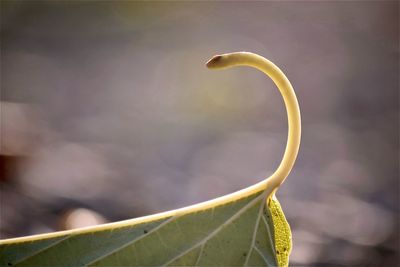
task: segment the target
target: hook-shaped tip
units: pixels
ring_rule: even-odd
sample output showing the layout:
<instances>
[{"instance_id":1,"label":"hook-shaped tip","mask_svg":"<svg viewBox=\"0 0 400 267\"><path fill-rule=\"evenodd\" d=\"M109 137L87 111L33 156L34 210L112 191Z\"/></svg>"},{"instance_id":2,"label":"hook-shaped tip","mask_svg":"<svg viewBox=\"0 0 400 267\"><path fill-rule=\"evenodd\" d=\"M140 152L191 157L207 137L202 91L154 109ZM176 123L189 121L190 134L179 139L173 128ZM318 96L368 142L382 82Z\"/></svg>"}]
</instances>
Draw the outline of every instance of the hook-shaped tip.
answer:
<instances>
[{"instance_id":1,"label":"hook-shaped tip","mask_svg":"<svg viewBox=\"0 0 400 267\"><path fill-rule=\"evenodd\" d=\"M248 66L253 67L263 72L273 80L282 94L286 107L288 118L288 140L285 152L281 163L276 171L267 179L271 186L277 189L282 183L292 169L298 153L300 143L301 129L301 120L299 107L295 93L289 81L284 74L275 64L261 56L250 52L233 52L235 53L230 53L213 56L207 63L206 66L211 69L220 69L229 68L235 66Z\"/></svg>"},{"instance_id":2,"label":"hook-shaped tip","mask_svg":"<svg viewBox=\"0 0 400 267\"><path fill-rule=\"evenodd\" d=\"M222 57L222 55L216 55L212 57L206 64L207 68L214 69L212 68L216 68L218 67L218 63L221 61Z\"/></svg>"}]
</instances>

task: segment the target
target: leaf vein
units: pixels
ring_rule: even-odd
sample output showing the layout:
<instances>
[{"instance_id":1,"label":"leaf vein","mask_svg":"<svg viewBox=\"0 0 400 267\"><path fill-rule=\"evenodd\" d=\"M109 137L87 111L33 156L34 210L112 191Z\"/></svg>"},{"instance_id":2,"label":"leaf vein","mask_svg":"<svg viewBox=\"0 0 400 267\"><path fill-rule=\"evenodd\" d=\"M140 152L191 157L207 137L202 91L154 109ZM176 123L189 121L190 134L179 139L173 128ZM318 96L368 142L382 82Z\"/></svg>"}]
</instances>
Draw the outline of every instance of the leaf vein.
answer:
<instances>
[{"instance_id":1,"label":"leaf vein","mask_svg":"<svg viewBox=\"0 0 400 267\"><path fill-rule=\"evenodd\" d=\"M170 218L151 230L145 235L143 235L130 241L107 253L99 257L84 265L85 266L89 266L109 256L130 245L132 245L138 241L142 239L146 236L156 231L162 227L166 225L175 219L175 216L170 217Z\"/></svg>"},{"instance_id":2,"label":"leaf vein","mask_svg":"<svg viewBox=\"0 0 400 267\"><path fill-rule=\"evenodd\" d=\"M261 217L263 217L262 214L263 209L265 206L265 197L264 197L261 205L260 206L257 218L253 232L252 239L252 241L248 252L246 256L246 258L243 266L247 266L249 258L251 253L252 247L254 247L257 233L259 224Z\"/></svg>"},{"instance_id":3,"label":"leaf vein","mask_svg":"<svg viewBox=\"0 0 400 267\"><path fill-rule=\"evenodd\" d=\"M226 225L230 223L240 216L240 215L246 211L254 205L261 199L265 199L266 193L266 192L262 194L252 200L243 207L240 209L232 216L204 238L200 241L196 243L189 248L179 254L161 266L163 266L164 267L186 254L188 252L197 247L201 245L204 245L207 241L213 237ZM261 205L262 207L264 202L264 200Z\"/></svg>"},{"instance_id":4,"label":"leaf vein","mask_svg":"<svg viewBox=\"0 0 400 267\"><path fill-rule=\"evenodd\" d=\"M260 255L267 265L268 266L275 266L267 260L263 254L258 248L259 247L255 246L252 248Z\"/></svg>"},{"instance_id":5,"label":"leaf vein","mask_svg":"<svg viewBox=\"0 0 400 267\"><path fill-rule=\"evenodd\" d=\"M203 244L200 249L200 251L196 261L194 267L196 267L200 261L200 259L202 255L204 248L204 244Z\"/></svg>"},{"instance_id":6,"label":"leaf vein","mask_svg":"<svg viewBox=\"0 0 400 267\"><path fill-rule=\"evenodd\" d=\"M47 246L37 251L36 251L32 254L15 262L14 265L19 264L43 252L60 243L70 238L72 235L71 236L67 236L50 244Z\"/></svg>"},{"instance_id":7,"label":"leaf vein","mask_svg":"<svg viewBox=\"0 0 400 267\"><path fill-rule=\"evenodd\" d=\"M272 237L273 239L272 234L273 233L271 233L269 225L264 216L262 216L262 218L267 230L270 243L271 243L271 247L273 251L274 255L276 255L276 252L274 243Z\"/></svg>"}]
</instances>

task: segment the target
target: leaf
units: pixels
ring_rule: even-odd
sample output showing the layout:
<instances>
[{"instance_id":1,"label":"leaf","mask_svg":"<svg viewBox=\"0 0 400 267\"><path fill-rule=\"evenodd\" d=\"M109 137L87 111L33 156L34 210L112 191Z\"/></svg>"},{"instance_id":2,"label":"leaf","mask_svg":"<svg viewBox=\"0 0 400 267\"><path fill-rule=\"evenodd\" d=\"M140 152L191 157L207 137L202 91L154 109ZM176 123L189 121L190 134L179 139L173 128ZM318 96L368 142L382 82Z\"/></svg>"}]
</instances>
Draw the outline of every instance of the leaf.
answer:
<instances>
[{"instance_id":1,"label":"leaf","mask_svg":"<svg viewBox=\"0 0 400 267\"><path fill-rule=\"evenodd\" d=\"M282 161L277 170L267 179L243 190L206 202L180 209L131 220L68 231L4 240L0 241L0 267L17 266L163 266L288 266L288 260L291 249L291 232L279 203L275 196L276 191L290 172L296 158L300 142L300 115L297 100L290 83L281 71L271 62L260 56L251 53L240 52L216 56L207 63L208 68L218 69L234 66L252 66L266 73L277 85L282 94L287 108L289 125L288 142Z\"/></svg>"},{"instance_id":2,"label":"leaf","mask_svg":"<svg viewBox=\"0 0 400 267\"><path fill-rule=\"evenodd\" d=\"M277 200L270 198L266 206L266 191L261 191L231 202L186 214L167 217L149 222L136 224L134 222L119 223L127 225L111 224L105 229L96 230L96 227L87 231L72 231L52 237L39 238L32 241L12 242L2 243L0 247L0 266L279 266L286 266L288 262L288 254L290 250L290 230Z\"/></svg>"}]
</instances>

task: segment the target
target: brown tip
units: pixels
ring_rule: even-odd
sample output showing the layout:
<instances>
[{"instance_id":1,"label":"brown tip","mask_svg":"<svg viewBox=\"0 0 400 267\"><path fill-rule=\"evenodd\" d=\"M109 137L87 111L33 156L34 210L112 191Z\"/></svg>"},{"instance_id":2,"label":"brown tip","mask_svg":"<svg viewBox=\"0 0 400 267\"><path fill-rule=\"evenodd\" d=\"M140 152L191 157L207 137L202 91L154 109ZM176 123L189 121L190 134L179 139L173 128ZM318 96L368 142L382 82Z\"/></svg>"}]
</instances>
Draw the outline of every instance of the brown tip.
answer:
<instances>
[{"instance_id":1,"label":"brown tip","mask_svg":"<svg viewBox=\"0 0 400 267\"><path fill-rule=\"evenodd\" d=\"M208 68L212 68L222 57L221 55L216 55L212 57L206 64L206 65Z\"/></svg>"}]
</instances>

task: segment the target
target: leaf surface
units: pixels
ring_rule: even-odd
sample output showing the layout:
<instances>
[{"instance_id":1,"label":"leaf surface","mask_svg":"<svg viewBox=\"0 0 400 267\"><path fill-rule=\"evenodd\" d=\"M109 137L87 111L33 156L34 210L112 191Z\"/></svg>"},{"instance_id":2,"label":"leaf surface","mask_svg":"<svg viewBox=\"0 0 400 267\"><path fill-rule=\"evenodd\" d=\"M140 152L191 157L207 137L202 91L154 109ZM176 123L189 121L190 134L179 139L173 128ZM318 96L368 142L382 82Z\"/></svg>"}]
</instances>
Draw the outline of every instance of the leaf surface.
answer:
<instances>
[{"instance_id":1,"label":"leaf surface","mask_svg":"<svg viewBox=\"0 0 400 267\"><path fill-rule=\"evenodd\" d=\"M46 237L30 240L26 238L12 242L0 242L0 266L286 266L288 254L290 250L290 229L276 199L271 198L267 199L266 191L261 191L240 199L202 210L163 218L139 224L133 223L122 226L110 224L108 228L98 230L94 227L88 231L72 231L52 237Z\"/></svg>"}]
</instances>

